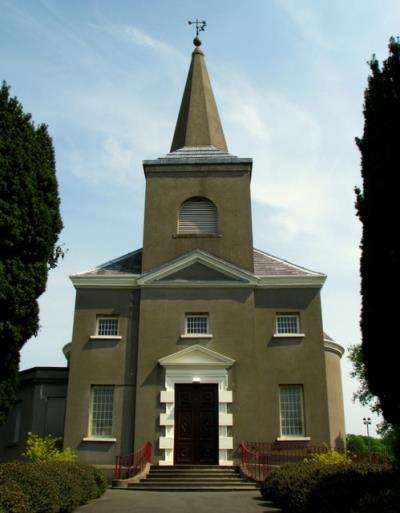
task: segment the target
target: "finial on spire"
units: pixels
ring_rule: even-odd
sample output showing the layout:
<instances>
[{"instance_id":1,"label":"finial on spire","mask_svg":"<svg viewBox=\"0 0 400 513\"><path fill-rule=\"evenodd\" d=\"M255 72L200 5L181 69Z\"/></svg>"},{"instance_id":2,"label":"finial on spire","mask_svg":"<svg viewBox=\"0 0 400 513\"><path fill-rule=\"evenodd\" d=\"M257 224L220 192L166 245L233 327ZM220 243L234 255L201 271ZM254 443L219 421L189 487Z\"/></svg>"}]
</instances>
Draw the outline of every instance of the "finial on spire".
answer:
<instances>
[{"instance_id":1,"label":"finial on spire","mask_svg":"<svg viewBox=\"0 0 400 513\"><path fill-rule=\"evenodd\" d=\"M195 24L196 26L196 36L193 41L193 44L197 47L201 46L201 41L199 37L198 38L199 34L200 31L204 31L206 26L206 21L199 21L196 17L196 20L194 21L188 21L189 26L190 25Z\"/></svg>"}]
</instances>

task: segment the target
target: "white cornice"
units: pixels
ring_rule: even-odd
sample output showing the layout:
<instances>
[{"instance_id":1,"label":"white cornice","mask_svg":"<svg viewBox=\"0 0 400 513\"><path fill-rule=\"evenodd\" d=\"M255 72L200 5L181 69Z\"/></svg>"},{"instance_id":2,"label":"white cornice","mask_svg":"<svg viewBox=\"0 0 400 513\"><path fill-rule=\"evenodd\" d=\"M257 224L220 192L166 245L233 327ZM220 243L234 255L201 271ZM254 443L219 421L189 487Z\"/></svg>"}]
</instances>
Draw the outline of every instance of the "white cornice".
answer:
<instances>
[{"instance_id":1,"label":"white cornice","mask_svg":"<svg viewBox=\"0 0 400 513\"><path fill-rule=\"evenodd\" d=\"M134 288L138 288L137 280L140 275L133 275L135 274L119 276L115 275L89 275L75 274L69 276L75 288Z\"/></svg>"},{"instance_id":2,"label":"white cornice","mask_svg":"<svg viewBox=\"0 0 400 513\"><path fill-rule=\"evenodd\" d=\"M251 281L193 281L189 282L161 281L142 281L141 275L130 275L119 276L99 275L70 275L70 278L75 288L126 288L130 289L143 287L150 288L252 288L321 288L326 280L326 276L275 276L258 278L253 276Z\"/></svg>"},{"instance_id":3,"label":"white cornice","mask_svg":"<svg viewBox=\"0 0 400 513\"><path fill-rule=\"evenodd\" d=\"M322 274L318 275L286 276L280 275L263 277L259 277L257 285L262 288L293 288L300 287L321 288L326 280L327 276Z\"/></svg>"},{"instance_id":4,"label":"white cornice","mask_svg":"<svg viewBox=\"0 0 400 513\"><path fill-rule=\"evenodd\" d=\"M327 351L331 352L337 355L341 358L344 354L345 350L342 346L330 340L324 339L324 350Z\"/></svg>"}]
</instances>

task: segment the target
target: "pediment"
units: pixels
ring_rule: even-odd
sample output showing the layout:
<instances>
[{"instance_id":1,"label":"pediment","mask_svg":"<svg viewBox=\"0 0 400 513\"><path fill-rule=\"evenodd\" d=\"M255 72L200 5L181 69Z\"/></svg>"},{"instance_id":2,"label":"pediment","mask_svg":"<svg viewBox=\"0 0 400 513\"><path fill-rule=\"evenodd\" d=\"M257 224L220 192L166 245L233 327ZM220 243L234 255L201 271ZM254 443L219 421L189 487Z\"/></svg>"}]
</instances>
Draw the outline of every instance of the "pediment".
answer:
<instances>
[{"instance_id":1,"label":"pediment","mask_svg":"<svg viewBox=\"0 0 400 513\"><path fill-rule=\"evenodd\" d=\"M231 358L227 356L211 350L197 344L159 359L159 364L164 367L199 367L228 368L232 366L235 361Z\"/></svg>"},{"instance_id":2,"label":"pediment","mask_svg":"<svg viewBox=\"0 0 400 513\"><path fill-rule=\"evenodd\" d=\"M256 283L257 279L253 274L232 264L207 253L201 250L195 250L161 266L159 268L151 270L138 279L138 284L141 286L189 285L219 285L248 286Z\"/></svg>"},{"instance_id":3,"label":"pediment","mask_svg":"<svg viewBox=\"0 0 400 513\"><path fill-rule=\"evenodd\" d=\"M156 281L165 282L219 282L230 281L244 282L247 280L223 273L219 270L213 269L199 262L192 263L193 264L161 278Z\"/></svg>"}]
</instances>

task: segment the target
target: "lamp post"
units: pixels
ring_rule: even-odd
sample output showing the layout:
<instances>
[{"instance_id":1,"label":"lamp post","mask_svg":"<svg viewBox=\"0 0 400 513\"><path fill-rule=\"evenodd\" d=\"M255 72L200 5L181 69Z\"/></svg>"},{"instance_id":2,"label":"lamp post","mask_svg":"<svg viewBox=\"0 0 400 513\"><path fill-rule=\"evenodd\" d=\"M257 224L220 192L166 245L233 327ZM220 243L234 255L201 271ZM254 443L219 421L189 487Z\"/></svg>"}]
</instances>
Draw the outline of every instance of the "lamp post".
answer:
<instances>
[{"instance_id":1,"label":"lamp post","mask_svg":"<svg viewBox=\"0 0 400 513\"><path fill-rule=\"evenodd\" d=\"M371 462L371 448L369 432L369 425L371 425L371 418L367 417L369 418L364 417L363 420L364 425L366 425L368 442L368 450L369 462Z\"/></svg>"}]
</instances>

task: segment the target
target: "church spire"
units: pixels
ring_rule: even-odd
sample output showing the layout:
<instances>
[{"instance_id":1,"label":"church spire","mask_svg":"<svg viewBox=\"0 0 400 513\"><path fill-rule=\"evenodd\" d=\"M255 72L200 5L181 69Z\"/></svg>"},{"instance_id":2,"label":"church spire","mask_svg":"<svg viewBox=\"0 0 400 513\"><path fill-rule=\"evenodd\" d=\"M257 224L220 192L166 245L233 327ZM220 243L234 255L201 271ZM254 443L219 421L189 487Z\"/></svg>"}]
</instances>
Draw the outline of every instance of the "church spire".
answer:
<instances>
[{"instance_id":1,"label":"church spire","mask_svg":"<svg viewBox=\"0 0 400 513\"><path fill-rule=\"evenodd\" d=\"M192 58L182 99L170 152L175 151L184 147L211 147L228 152L223 131L214 97L205 62L204 55L200 48L201 42L197 36L193 42L196 47L192 54Z\"/></svg>"}]
</instances>

